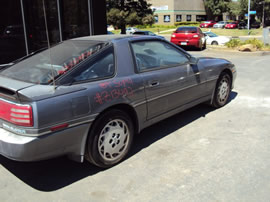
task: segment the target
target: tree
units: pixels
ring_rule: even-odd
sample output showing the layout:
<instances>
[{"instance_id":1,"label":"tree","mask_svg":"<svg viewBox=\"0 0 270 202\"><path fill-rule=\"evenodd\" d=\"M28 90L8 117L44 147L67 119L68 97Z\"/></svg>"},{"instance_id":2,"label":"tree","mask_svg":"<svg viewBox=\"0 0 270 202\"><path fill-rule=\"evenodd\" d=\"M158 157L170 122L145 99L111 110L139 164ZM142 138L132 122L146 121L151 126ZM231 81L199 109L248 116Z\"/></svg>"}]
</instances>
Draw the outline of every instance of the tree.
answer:
<instances>
[{"instance_id":1,"label":"tree","mask_svg":"<svg viewBox=\"0 0 270 202\"><path fill-rule=\"evenodd\" d=\"M241 14L241 7L239 2L237 1L231 1L233 2L229 2L227 6L228 6L228 8L227 12L232 16L240 16Z\"/></svg>"},{"instance_id":2,"label":"tree","mask_svg":"<svg viewBox=\"0 0 270 202\"><path fill-rule=\"evenodd\" d=\"M143 24L143 18L145 23L146 22L150 19L149 15L153 15L153 13L150 7L151 5L146 2L148 1L144 0L106 0L107 10L107 21L108 23L121 29L121 33L124 34L126 33L126 26L127 24L132 26L136 24Z\"/></svg>"},{"instance_id":3,"label":"tree","mask_svg":"<svg viewBox=\"0 0 270 202\"><path fill-rule=\"evenodd\" d=\"M207 14L209 19L213 19L214 16L219 16L228 11L228 4L232 1L230 0L203 0L204 2L205 7L206 11Z\"/></svg>"},{"instance_id":4,"label":"tree","mask_svg":"<svg viewBox=\"0 0 270 202\"><path fill-rule=\"evenodd\" d=\"M145 25L151 25L155 23L155 20L154 15L149 15L151 14L148 15L143 18L142 19L142 23Z\"/></svg>"},{"instance_id":5,"label":"tree","mask_svg":"<svg viewBox=\"0 0 270 202\"><path fill-rule=\"evenodd\" d=\"M253 0L252 2L251 0L251 5L250 10L256 11L256 16L262 21L264 21L263 18L268 19L266 18L270 17L269 12L270 14L270 0ZM240 13L239 15L244 17L248 12L248 0L239 0L240 8Z\"/></svg>"}]
</instances>

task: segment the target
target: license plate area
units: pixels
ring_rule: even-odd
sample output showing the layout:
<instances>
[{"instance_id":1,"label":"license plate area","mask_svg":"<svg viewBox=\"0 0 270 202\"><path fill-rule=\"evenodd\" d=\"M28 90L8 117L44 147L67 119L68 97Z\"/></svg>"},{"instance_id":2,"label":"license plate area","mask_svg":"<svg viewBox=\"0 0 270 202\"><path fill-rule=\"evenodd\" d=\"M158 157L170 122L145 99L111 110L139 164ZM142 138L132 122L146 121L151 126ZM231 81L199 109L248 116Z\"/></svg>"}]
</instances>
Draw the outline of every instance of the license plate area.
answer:
<instances>
[{"instance_id":1,"label":"license plate area","mask_svg":"<svg viewBox=\"0 0 270 202\"><path fill-rule=\"evenodd\" d=\"M181 42L180 45L187 45L187 42Z\"/></svg>"}]
</instances>

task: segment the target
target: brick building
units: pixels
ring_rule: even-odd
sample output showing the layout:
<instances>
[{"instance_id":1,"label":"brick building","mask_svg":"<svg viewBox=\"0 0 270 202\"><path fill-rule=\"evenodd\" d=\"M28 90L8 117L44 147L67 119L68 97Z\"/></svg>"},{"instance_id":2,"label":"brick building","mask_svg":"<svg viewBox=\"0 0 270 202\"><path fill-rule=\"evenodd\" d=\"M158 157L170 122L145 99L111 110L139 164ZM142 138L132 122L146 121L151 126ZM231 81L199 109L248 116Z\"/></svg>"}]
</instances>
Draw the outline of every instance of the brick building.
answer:
<instances>
[{"instance_id":1,"label":"brick building","mask_svg":"<svg viewBox=\"0 0 270 202\"><path fill-rule=\"evenodd\" d=\"M168 25L172 25L176 22L189 21L203 21L207 18L204 5L203 0L165 0L167 1L161 0L147 0L151 5L152 3L152 9L154 10L154 14L157 16L156 19L156 23L159 24Z\"/></svg>"}]
</instances>

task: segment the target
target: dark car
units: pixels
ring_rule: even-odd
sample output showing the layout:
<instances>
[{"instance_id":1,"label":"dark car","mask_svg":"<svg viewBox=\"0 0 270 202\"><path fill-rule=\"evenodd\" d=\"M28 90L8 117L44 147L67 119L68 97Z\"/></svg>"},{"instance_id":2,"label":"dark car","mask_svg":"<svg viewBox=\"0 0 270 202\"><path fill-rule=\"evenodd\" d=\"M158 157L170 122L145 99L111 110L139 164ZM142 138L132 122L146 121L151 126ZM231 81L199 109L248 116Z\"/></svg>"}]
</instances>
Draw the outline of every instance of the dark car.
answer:
<instances>
[{"instance_id":1,"label":"dark car","mask_svg":"<svg viewBox=\"0 0 270 202\"><path fill-rule=\"evenodd\" d=\"M177 45L182 46L190 46L195 47L201 49L201 50L206 48L206 41L205 36L199 27L179 27L172 33L171 38L171 42Z\"/></svg>"},{"instance_id":2,"label":"dark car","mask_svg":"<svg viewBox=\"0 0 270 202\"><path fill-rule=\"evenodd\" d=\"M143 31L139 30L141 31L136 31L132 34L135 35L144 35L155 36L159 37L163 39L165 39L165 37L157 35L150 31Z\"/></svg>"},{"instance_id":3,"label":"dark car","mask_svg":"<svg viewBox=\"0 0 270 202\"><path fill-rule=\"evenodd\" d=\"M254 21L256 22L252 22L250 25L250 28L256 29L260 28L261 24L260 22Z\"/></svg>"},{"instance_id":4,"label":"dark car","mask_svg":"<svg viewBox=\"0 0 270 202\"><path fill-rule=\"evenodd\" d=\"M177 46L157 37L125 35L102 35L78 38L62 42L49 49L45 50L4 69L0 73L0 153L8 158L20 161L36 161L66 155L75 160L81 162L85 159L94 164L101 167L109 167L115 165L125 158L132 145L134 135L139 133L145 128L157 122L198 104L208 102L217 108L224 106L227 102L236 76L235 66L227 60L211 58L195 58Z\"/></svg>"},{"instance_id":5,"label":"dark car","mask_svg":"<svg viewBox=\"0 0 270 202\"><path fill-rule=\"evenodd\" d=\"M243 21L241 21L240 23L239 21L238 28L239 29L247 29L247 23Z\"/></svg>"},{"instance_id":6,"label":"dark car","mask_svg":"<svg viewBox=\"0 0 270 202\"><path fill-rule=\"evenodd\" d=\"M256 21L257 22L250 22L250 29L256 29L260 28L261 23L260 25L260 23ZM248 29L248 27L247 22L242 21L242 23L241 21L238 25L238 29Z\"/></svg>"}]
</instances>

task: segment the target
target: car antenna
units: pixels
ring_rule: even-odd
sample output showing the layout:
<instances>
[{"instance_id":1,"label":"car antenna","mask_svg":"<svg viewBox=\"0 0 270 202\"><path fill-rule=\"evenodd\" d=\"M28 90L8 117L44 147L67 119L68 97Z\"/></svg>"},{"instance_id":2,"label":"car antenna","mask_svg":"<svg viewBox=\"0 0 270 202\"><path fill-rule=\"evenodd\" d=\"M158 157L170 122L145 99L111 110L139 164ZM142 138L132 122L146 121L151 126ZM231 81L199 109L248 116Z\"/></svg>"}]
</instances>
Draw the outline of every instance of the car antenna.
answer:
<instances>
[{"instance_id":1,"label":"car antenna","mask_svg":"<svg viewBox=\"0 0 270 202\"><path fill-rule=\"evenodd\" d=\"M54 69L52 63L51 51L50 46L49 34L48 29L47 23L46 10L44 0L42 0L43 4L44 19L45 23L46 32L47 42L48 44L49 56L51 68L52 79L53 85L53 89L55 90L56 88L54 74Z\"/></svg>"}]
</instances>

